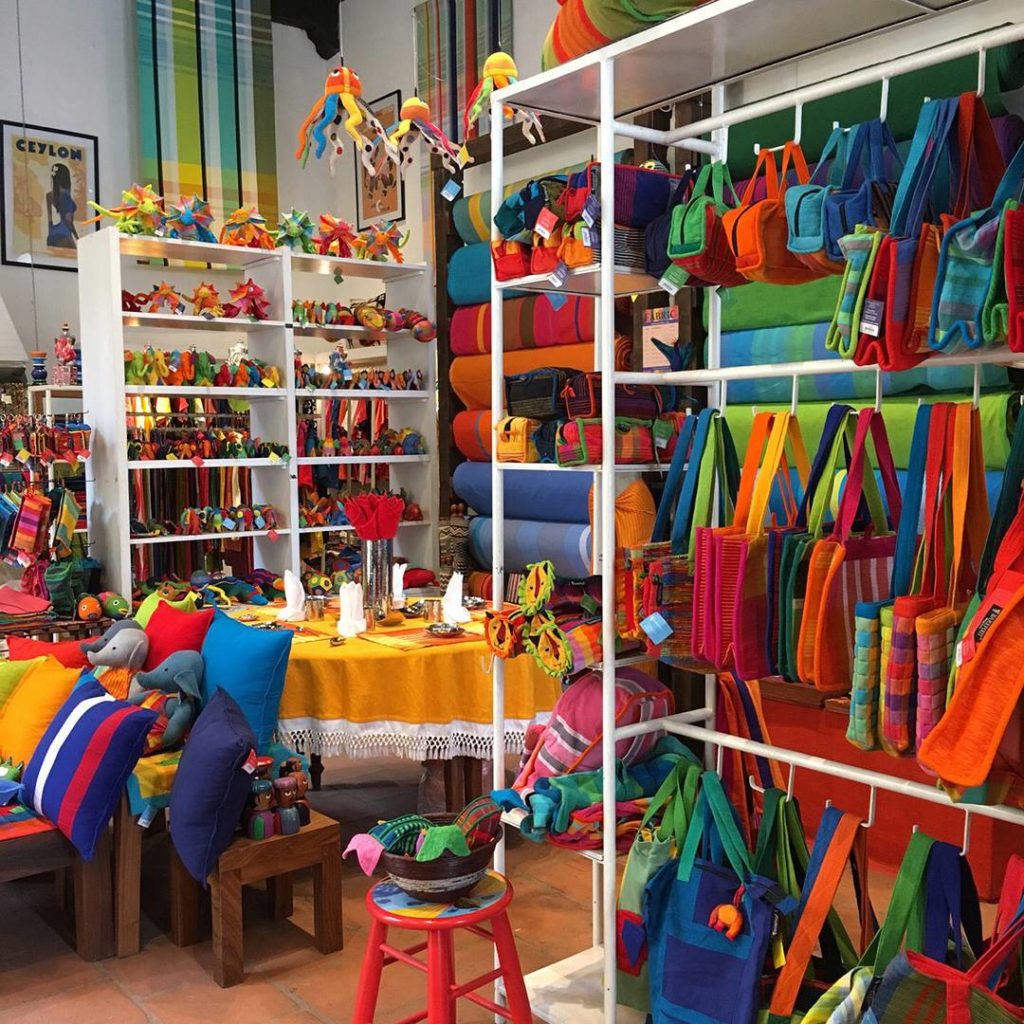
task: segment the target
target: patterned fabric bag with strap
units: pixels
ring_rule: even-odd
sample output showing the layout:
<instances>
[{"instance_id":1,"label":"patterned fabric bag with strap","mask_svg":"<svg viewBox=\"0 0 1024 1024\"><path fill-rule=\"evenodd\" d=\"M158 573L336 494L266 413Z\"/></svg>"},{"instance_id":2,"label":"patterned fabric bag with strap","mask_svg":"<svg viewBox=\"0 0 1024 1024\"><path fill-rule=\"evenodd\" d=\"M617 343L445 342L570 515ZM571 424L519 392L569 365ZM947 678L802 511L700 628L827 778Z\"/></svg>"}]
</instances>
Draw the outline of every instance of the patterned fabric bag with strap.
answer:
<instances>
[{"instance_id":1,"label":"patterned fabric bag with strap","mask_svg":"<svg viewBox=\"0 0 1024 1024\"><path fill-rule=\"evenodd\" d=\"M1001 234L1006 204L1018 200L1024 180L1024 145L1022 145L1008 166L990 205L948 228L942 240L933 295L928 343L932 350L953 352L979 347L984 339L983 311L991 289L998 240ZM1001 261L998 270L1002 273Z\"/></svg>"},{"instance_id":2,"label":"patterned fabric bag with strap","mask_svg":"<svg viewBox=\"0 0 1024 1024\"><path fill-rule=\"evenodd\" d=\"M789 141L783 149L781 168L777 173L774 152L762 148L739 207L723 214L723 224L729 244L736 258L736 269L749 280L775 284L800 284L825 275L823 269L807 267L788 248L789 231L786 218L785 198L790 170L795 171L797 184L807 184L810 176L806 161L798 143ZM756 201L754 197L758 180L763 174L766 185L766 198Z\"/></svg>"},{"instance_id":3,"label":"patterned fabric bag with strap","mask_svg":"<svg viewBox=\"0 0 1024 1024\"><path fill-rule=\"evenodd\" d=\"M888 521L867 452L868 434L872 437L893 523L899 523L901 502L896 473L881 413L870 407L858 413L857 430L851 454L850 469L831 537L818 541L811 552L799 637L798 666L800 680L828 693L850 689L856 603L866 598L874 601L889 592L896 536ZM872 526L861 534L853 533L862 498L866 503Z\"/></svg>"},{"instance_id":4,"label":"patterned fabric bag with strap","mask_svg":"<svg viewBox=\"0 0 1024 1024\"><path fill-rule=\"evenodd\" d=\"M1003 265L1007 297L1007 337L1009 348L1015 352L1024 352L1024 208L1012 207L1007 209L1004 218L1006 222L1004 260Z\"/></svg>"}]
</instances>

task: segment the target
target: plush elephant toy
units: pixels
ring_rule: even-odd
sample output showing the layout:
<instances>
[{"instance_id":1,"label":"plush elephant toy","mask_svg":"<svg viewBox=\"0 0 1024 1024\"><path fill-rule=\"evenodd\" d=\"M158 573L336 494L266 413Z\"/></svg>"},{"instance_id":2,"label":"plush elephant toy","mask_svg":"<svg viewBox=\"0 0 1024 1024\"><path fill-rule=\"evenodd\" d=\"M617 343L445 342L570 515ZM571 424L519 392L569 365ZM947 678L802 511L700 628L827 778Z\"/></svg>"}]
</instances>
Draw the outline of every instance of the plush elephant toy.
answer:
<instances>
[{"instance_id":1,"label":"plush elephant toy","mask_svg":"<svg viewBox=\"0 0 1024 1024\"><path fill-rule=\"evenodd\" d=\"M98 639L79 645L92 665L135 670L141 668L145 663L149 648L149 639L142 626L134 619L128 618L114 622Z\"/></svg>"},{"instance_id":2,"label":"plush elephant toy","mask_svg":"<svg viewBox=\"0 0 1024 1024\"><path fill-rule=\"evenodd\" d=\"M201 694L204 665L202 657L197 651L175 651L154 669L136 674L132 682L128 702L158 711L159 717L147 736L147 754L176 747L185 739L196 713Z\"/></svg>"}]
</instances>

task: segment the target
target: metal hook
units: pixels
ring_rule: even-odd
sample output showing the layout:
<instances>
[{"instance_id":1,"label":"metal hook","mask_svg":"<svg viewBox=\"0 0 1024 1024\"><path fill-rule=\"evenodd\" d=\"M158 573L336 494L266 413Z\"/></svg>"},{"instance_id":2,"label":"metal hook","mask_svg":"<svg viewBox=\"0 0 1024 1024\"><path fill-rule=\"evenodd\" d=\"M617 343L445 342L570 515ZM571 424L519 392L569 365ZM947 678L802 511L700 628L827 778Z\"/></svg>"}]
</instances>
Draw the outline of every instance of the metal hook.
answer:
<instances>
[{"instance_id":1,"label":"metal hook","mask_svg":"<svg viewBox=\"0 0 1024 1024\"><path fill-rule=\"evenodd\" d=\"M861 823L863 828L868 829L874 825L876 819L877 791L876 787L872 786L870 788L868 815L867 819Z\"/></svg>"},{"instance_id":2,"label":"metal hook","mask_svg":"<svg viewBox=\"0 0 1024 1024\"><path fill-rule=\"evenodd\" d=\"M793 143L799 146L802 135L803 103L796 103L794 117L795 124L794 127Z\"/></svg>"},{"instance_id":3,"label":"metal hook","mask_svg":"<svg viewBox=\"0 0 1024 1024\"><path fill-rule=\"evenodd\" d=\"M766 789L757 782L754 775L752 773L748 775L748 784L751 790L762 795L766 792Z\"/></svg>"},{"instance_id":4,"label":"metal hook","mask_svg":"<svg viewBox=\"0 0 1024 1024\"><path fill-rule=\"evenodd\" d=\"M789 772L786 791L786 798L787 802L792 802L794 792L796 765L792 763L789 768Z\"/></svg>"},{"instance_id":5,"label":"metal hook","mask_svg":"<svg viewBox=\"0 0 1024 1024\"><path fill-rule=\"evenodd\" d=\"M987 57L985 48L983 47L978 50L978 73L977 98L981 99L984 95L986 80L986 71Z\"/></svg>"},{"instance_id":6,"label":"metal hook","mask_svg":"<svg viewBox=\"0 0 1024 1024\"><path fill-rule=\"evenodd\" d=\"M799 375L794 374L792 378L791 405L791 415L796 416L798 408L800 379Z\"/></svg>"},{"instance_id":7,"label":"metal hook","mask_svg":"<svg viewBox=\"0 0 1024 1024\"><path fill-rule=\"evenodd\" d=\"M880 368L875 372L875 412L881 412L883 393L882 372Z\"/></svg>"},{"instance_id":8,"label":"metal hook","mask_svg":"<svg viewBox=\"0 0 1024 1024\"><path fill-rule=\"evenodd\" d=\"M881 83L881 95L879 120L885 122L887 117L889 98L890 78L884 77Z\"/></svg>"},{"instance_id":9,"label":"metal hook","mask_svg":"<svg viewBox=\"0 0 1024 1024\"><path fill-rule=\"evenodd\" d=\"M961 851L961 856L967 857L970 847L971 829L972 813L969 809L964 811L964 826L963 839Z\"/></svg>"},{"instance_id":10,"label":"metal hook","mask_svg":"<svg viewBox=\"0 0 1024 1024\"><path fill-rule=\"evenodd\" d=\"M717 749L716 764L716 773L721 777L724 764L724 746L719 745Z\"/></svg>"},{"instance_id":11,"label":"metal hook","mask_svg":"<svg viewBox=\"0 0 1024 1024\"><path fill-rule=\"evenodd\" d=\"M973 369L973 379L972 402L974 409L978 409L980 402L981 378L981 367L979 363L975 363Z\"/></svg>"}]
</instances>

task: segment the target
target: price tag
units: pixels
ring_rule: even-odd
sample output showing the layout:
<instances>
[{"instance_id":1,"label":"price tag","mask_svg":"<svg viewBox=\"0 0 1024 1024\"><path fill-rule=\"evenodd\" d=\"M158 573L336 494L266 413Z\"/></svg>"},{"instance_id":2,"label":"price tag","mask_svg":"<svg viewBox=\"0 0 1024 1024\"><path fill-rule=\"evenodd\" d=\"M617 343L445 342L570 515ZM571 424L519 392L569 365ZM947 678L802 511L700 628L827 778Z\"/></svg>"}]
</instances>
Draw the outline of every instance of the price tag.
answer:
<instances>
[{"instance_id":1,"label":"price tag","mask_svg":"<svg viewBox=\"0 0 1024 1024\"><path fill-rule=\"evenodd\" d=\"M593 246L593 238L591 230L586 227L582 227L580 233L581 240L584 246L592 248Z\"/></svg>"},{"instance_id":2,"label":"price tag","mask_svg":"<svg viewBox=\"0 0 1024 1024\"><path fill-rule=\"evenodd\" d=\"M258 765L258 760L256 750L251 748L242 768L246 773L251 775L255 773Z\"/></svg>"},{"instance_id":3,"label":"price tag","mask_svg":"<svg viewBox=\"0 0 1024 1024\"><path fill-rule=\"evenodd\" d=\"M548 276L548 280L557 287L561 287L565 282L568 276L569 269L563 261L559 261L555 268Z\"/></svg>"},{"instance_id":4,"label":"price tag","mask_svg":"<svg viewBox=\"0 0 1024 1024\"><path fill-rule=\"evenodd\" d=\"M271 451L268 457L268 459L271 463L276 464L281 461L281 457L275 452Z\"/></svg>"},{"instance_id":5,"label":"price tag","mask_svg":"<svg viewBox=\"0 0 1024 1024\"><path fill-rule=\"evenodd\" d=\"M84 462L88 460L91 456L91 451L88 449L82 449L77 452L77 457L79 462Z\"/></svg>"},{"instance_id":6,"label":"price tag","mask_svg":"<svg viewBox=\"0 0 1024 1024\"><path fill-rule=\"evenodd\" d=\"M270 529L267 534L268 539L272 542L276 542L279 538L279 533L274 529Z\"/></svg>"},{"instance_id":7,"label":"price tag","mask_svg":"<svg viewBox=\"0 0 1024 1024\"><path fill-rule=\"evenodd\" d=\"M202 467L204 465L204 461L202 457L197 455L192 458L191 460L194 465L198 467Z\"/></svg>"},{"instance_id":8,"label":"price tag","mask_svg":"<svg viewBox=\"0 0 1024 1024\"><path fill-rule=\"evenodd\" d=\"M334 283L339 285L343 283L344 279L342 272L338 271L334 274Z\"/></svg>"},{"instance_id":9,"label":"price tag","mask_svg":"<svg viewBox=\"0 0 1024 1024\"><path fill-rule=\"evenodd\" d=\"M582 212L582 217L589 227L593 227L600 215L600 203L596 195L590 194L586 200Z\"/></svg>"},{"instance_id":10,"label":"price tag","mask_svg":"<svg viewBox=\"0 0 1024 1024\"><path fill-rule=\"evenodd\" d=\"M456 179L450 178L442 188L440 194L449 202L453 202L458 196L462 190L462 187Z\"/></svg>"},{"instance_id":11,"label":"price tag","mask_svg":"<svg viewBox=\"0 0 1024 1024\"><path fill-rule=\"evenodd\" d=\"M0 454L0 465L4 466L8 466L13 460L11 453L3 450Z\"/></svg>"},{"instance_id":12,"label":"price tag","mask_svg":"<svg viewBox=\"0 0 1024 1024\"><path fill-rule=\"evenodd\" d=\"M23 464L27 464L30 460L31 456L29 450L23 447L22 449L18 450L15 456L16 459Z\"/></svg>"},{"instance_id":13,"label":"price tag","mask_svg":"<svg viewBox=\"0 0 1024 1024\"><path fill-rule=\"evenodd\" d=\"M671 295L674 295L685 283L687 276L686 272L676 264L672 263L661 277L658 283L660 287Z\"/></svg>"},{"instance_id":14,"label":"price tag","mask_svg":"<svg viewBox=\"0 0 1024 1024\"><path fill-rule=\"evenodd\" d=\"M157 812L157 808L152 804L147 804L137 821L138 827L146 829L150 826Z\"/></svg>"},{"instance_id":15,"label":"price tag","mask_svg":"<svg viewBox=\"0 0 1024 1024\"><path fill-rule=\"evenodd\" d=\"M661 419L656 419L653 423L652 432L656 449L666 449L674 432L672 421Z\"/></svg>"},{"instance_id":16,"label":"price tag","mask_svg":"<svg viewBox=\"0 0 1024 1024\"><path fill-rule=\"evenodd\" d=\"M659 645L672 635L673 631L664 618L659 612L655 612L640 621L640 627L654 645Z\"/></svg>"},{"instance_id":17,"label":"price tag","mask_svg":"<svg viewBox=\"0 0 1024 1024\"><path fill-rule=\"evenodd\" d=\"M558 224L558 217L549 207L543 207L537 217L534 228L535 232L543 239L548 239Z\"/></svg>"},{"instance_id":18,"label":"price tag","mask_svg":"<svg viewBox=\"0 0 1024 1024\"><path fill-rule=\"evenodd\" d=\"M872 337L879 337L884 320L884 302L876 299L866 299L863 304L860 321L860 331Z\"/></svg>"},{"instance_id":19,"label":"price tag","mask_svg":"<svg viewBox=\"0 0 1024 1024\"><path fill-rule=\"evenodd\" d=\"M225 516L222 521L222 525L223 529L230 531L234 531L236 524L235 520Z\"/></svg>"},{"instance_id":20,"label":"price tag","mask_svg":"<svg viewBox=\"0 0 1024 1024\"><path fill-rule=\"evenodd\" d=\"M473 162L473 160L465 144L463 144L460 149L458 155L458 160L460 167L464 167Z\"/></svg>"}]
</instances>

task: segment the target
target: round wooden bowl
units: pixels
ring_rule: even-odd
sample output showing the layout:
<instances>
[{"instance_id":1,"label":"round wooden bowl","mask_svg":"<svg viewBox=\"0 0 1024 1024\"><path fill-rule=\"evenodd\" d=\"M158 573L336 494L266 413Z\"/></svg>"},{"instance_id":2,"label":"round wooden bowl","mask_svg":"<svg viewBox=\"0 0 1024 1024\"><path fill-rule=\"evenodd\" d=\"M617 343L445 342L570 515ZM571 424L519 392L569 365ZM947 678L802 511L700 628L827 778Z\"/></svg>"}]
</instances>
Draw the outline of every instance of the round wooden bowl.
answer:
<instances>
[{"instance_id":1,"label":"round wooden bowl","mask_svg":"<svg viewBox=\"0 0 1024 1024\"><path fill-rule=\"evenodd\" d=\"M392 881L413 898L428 903L451 903L469 894L486 873L496 846L502 836L501 829L490 843L471 851L468 856L457 856L447 852L437 859L429 862L419 862L412 856L383 853L380 862ZM450 814L426 814L426 819L439 824L451 824L457 816Z\"/></svg>"}]
</instances>

